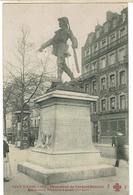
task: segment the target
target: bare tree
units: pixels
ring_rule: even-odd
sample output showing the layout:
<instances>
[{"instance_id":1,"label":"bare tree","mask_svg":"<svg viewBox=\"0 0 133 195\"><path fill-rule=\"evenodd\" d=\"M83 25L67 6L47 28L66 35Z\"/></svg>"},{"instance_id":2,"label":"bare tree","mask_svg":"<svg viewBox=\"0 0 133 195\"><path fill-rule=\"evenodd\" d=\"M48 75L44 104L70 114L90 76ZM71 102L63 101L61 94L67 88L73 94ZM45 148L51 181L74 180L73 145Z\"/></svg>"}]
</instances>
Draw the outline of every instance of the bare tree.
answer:
<instances>
[{"instance_id":1,"label":"bare tree","mask_svg":"<svg viewBox=\"0 0 133 195\"><path fill-rule=\"evenodd\" d=\"M46 57L45 62L41 60L36 65L37 68L40 63L43 68L42 73L40 74L34 73L28 70L29 66L31 68L33 64L33 55L31 55L33 49L33 45L34 44L29 41L29 37L30 31L24 26L22 26L21 31L21 35L18 40L17 43L17 51L16 55L17 61L17 66L15 66L17 70L17 74L13 73L13 71L10 71L10 75L12 76L12 81L13 79L12 85L9 86L11 87L6 88L6 90L4 94L5 98L5 101L4 118L6 113L7 102L9 102L9 98L10 99L10 103L16 108L19 109L21 118L21 139L20 137L21 142L21 146L22 148L23 140L23 135L24 131L23 127L24 119L24 112L27 107L28 103L30 102L31 98L33 98L39 89L39 88L45 77L47 75L45 71L45 67L47 63L47 59ZM15 65L9 62L8 62L12 67ZM5 122L5 130L6 128L6 120ZM13 98L11 98L9 97L13 96Z\"/></svg>"},{"instance_id":2,"label":"bare tree","mask_svg":"<svg viewBox=\"0 0 133 195\"><path fill-rule=\"evenodd\" d=\"M6 134L6 118L7 108L9 108L10 100L12 95L13 87L12 83L5 83L4 81L3 88L3 112L4 126L4 134Z\"/></svg>"}]
</instances>

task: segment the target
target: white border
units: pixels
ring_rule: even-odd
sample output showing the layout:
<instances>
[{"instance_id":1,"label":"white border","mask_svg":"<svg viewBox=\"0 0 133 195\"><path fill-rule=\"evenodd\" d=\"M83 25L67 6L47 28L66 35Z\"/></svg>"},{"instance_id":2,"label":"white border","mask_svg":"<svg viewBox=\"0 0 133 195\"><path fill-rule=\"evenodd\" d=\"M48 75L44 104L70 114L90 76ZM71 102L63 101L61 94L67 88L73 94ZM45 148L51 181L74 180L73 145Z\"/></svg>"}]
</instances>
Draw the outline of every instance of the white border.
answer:
<instances>
[{"instance_id":1,"label":"white border","mask_svg":"<svg viewBox=\"0 0 133 195\"><path fill-rule=\"evenodd\" d=\"M133 3L129 3L128 7L129 13L129 106L129 114L130 112L129 119L129 128L130 136L129 134L130 152L130 170L129 168L130 174L130 182L129 180L130 188L130 195L132 195L133 193L133 155L133 126L132 122L133 118L133 99L132 101L133 95ZM2 109L2 75L3 77L2 68L2 30L2 6L4 2L0 2L0 97L0 105ZM0 149L0 159L1 159L3 159L3 131L2 133L3 127L3 113L1 108L0 110ZM0 194L3 194L3 174L0 170ZM3 164L2 160L0 161L0 165L2 171L3 165ZM20 3L17 1L6 1L6 3L11 3L16 2ZM25 3L28 3L28 1L25 1ZM33 1L34 3L37 1ZM40 1L41 3L43 2L41 1Z\"/></svg>"},{"instance_id":2,"label":"white border","mask_svg":"<svg viewBox=\"0 0 133 195\"><path fill-rule=\"evenodd\" d=\"M3 93L2 95L3 89L3 83L2 85L3 79L2 80L3 76L2 61L2 7L3 3L0 2L0 160L1 158L0 163L0 171L1 169L0 174L0 194L3 194L3 159L2 161L3 157Z\"/></svg>"},{"instance_id":3,"label":"white border","mask_svg":"<svg viewBox=\"0 0 133 195\"><path fill-rule=\"evenodd\" d=\"M133 193L133 128L132 130L133 126L133 98L132 100L133 96L133 19L132 21L133 17L133 3L129 3L128 9L129 11L129 146L130 156L129 165L130 163L129 171L130 181L129 179L130 191L130 195L132 195Z\"/></svg>"}]
</instances>

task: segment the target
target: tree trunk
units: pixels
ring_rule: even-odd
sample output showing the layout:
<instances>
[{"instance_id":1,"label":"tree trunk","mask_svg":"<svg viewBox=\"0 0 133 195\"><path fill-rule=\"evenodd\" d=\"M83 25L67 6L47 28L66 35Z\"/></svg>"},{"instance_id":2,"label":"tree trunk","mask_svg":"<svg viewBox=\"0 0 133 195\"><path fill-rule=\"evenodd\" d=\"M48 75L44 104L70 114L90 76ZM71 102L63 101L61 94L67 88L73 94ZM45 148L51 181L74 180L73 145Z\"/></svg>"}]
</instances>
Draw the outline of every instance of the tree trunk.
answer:
<instances>
[{"instance_id":1,"label":"tree trunk","mask_svg":"<svg viewBox=\"0 0 133 195\"><path fill-rule=\"evenodd\" d=\"M4 109L3 116L3 123L4 127L3 131L5 132L3 132L6 136L6 109Z\"/></svg>"}]
</instances>

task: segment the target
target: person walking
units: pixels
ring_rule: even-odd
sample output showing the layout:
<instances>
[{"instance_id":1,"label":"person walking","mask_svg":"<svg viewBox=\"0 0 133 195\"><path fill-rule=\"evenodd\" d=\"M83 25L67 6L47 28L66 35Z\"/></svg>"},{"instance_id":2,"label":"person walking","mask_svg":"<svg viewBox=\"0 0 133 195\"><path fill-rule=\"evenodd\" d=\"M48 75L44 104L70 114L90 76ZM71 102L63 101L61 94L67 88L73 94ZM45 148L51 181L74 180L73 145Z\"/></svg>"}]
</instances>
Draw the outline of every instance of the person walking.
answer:
<instances>
[{"instance_id":1,"label":"person walking","mask_svg":"<svg viewBox=\"0 0 133 195\"><path fill-rule=\"evenodd\" d=\"M114 134L112 137L112 147L115 147L116 145L116 136Z\"/></svg>"},{"instance_id":2,"label":"person walking","mask_svg":"<svg viewBox=\"0 0 133 195\"><path fill-rule=\"evenodd\" d=\"M117 132L116 141L115 145L116 151L116 158L115 167L119 167L119 164L120 160L126 160L125 149L124 145L125 147L125 140L124 136L121 132Z\"/></svg>"},{"instance_id":3,"label":"person walking","mask_svg":"<svg viewBox=\"0 0 133 195\"><path fill-rule=\"evenodd\" d=\"M4 164L4 182L6 182L10 181L11 177L11 170L10 166L8 152L9 154L9 146L6 140L6 138L4 138L3 143L3 150Z\"/></svg>"}]
</instances>

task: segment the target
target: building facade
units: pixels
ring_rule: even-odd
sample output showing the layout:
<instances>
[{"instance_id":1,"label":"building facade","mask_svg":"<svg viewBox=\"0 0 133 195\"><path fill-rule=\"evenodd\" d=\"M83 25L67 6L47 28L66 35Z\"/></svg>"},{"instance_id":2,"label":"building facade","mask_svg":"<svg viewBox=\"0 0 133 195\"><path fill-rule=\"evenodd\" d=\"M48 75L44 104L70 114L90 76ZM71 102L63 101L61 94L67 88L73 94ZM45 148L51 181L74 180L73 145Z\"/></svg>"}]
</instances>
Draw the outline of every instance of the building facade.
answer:
<instances>
[{"instance_id":1,"label":"building facade","mask_svg":"<svg viewBox=\"0 0 133 195\"><path fill-rule=\"evenodd\" d=\"M91 32L88 36L85 44L82 50L82 74L79 79L84 90L86 92L92 95L98 95L99 98L96 104L91 104L91 116L93 127L93 142L109 143L111 142L111 138L117 131L121 131L126 137L128 143L128 9L126 8L121 11L121 14L110 12L110 11L106 13L106 22L102 25L97 24L95 28L95 32Z\"/></svg>"}]
</instances>

